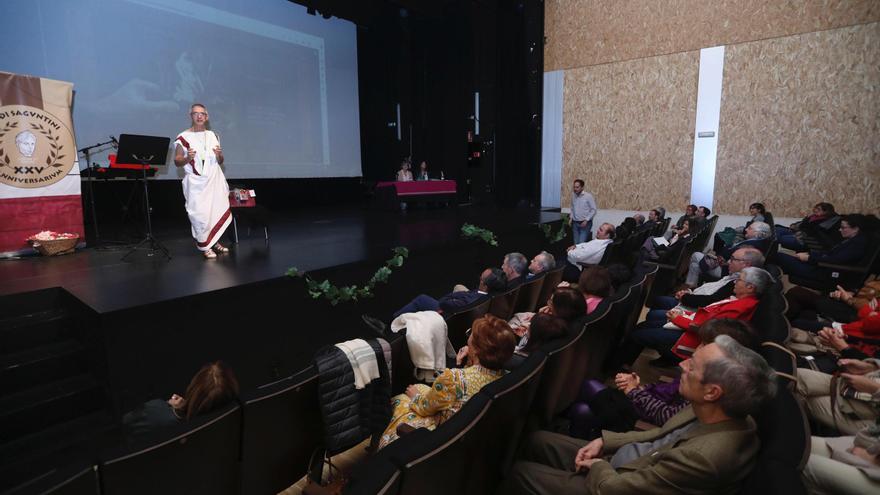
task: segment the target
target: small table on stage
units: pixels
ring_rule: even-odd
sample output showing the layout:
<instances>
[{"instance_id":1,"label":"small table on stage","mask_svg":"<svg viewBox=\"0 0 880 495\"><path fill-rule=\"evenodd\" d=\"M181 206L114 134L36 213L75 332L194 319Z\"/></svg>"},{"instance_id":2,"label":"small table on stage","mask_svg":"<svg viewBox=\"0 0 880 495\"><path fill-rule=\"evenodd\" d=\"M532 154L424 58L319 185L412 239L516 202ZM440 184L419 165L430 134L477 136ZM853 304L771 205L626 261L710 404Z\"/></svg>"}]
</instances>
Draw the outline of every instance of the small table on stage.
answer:
<instances>
[{"instance_id":1,"label":"small table on stage","mask_svg":"<svg viewBox=\"0 0 880 495\"><path fill-rule=\"evenodd\" d=\"M254 197L249 195L243 200L239 199L234 191L230 191L229 194L230 207L233 221L232 222L234 237L234 242L237 244L239 240L237 225L238 216L246 217L249 234L251 225L261 225L264 230L264 238L268 243L269 237L266 215L262 208L258 208Z\"/></svg>"},{"instance_id":2,"label":"small table on stage","mask_svg":"<svg viewBox=\"0 0 880 495\"><path fill-rule=\"evenodd\" d=\"M456 180L428 180L426 181L410 181L404 182L396 181L378 182L375 191L375 197L377 202L382 205L394 208L398 207L400 202L418 201L423 202L448 202L456 200L457 190Z\"/></svg>"}]
</instances>

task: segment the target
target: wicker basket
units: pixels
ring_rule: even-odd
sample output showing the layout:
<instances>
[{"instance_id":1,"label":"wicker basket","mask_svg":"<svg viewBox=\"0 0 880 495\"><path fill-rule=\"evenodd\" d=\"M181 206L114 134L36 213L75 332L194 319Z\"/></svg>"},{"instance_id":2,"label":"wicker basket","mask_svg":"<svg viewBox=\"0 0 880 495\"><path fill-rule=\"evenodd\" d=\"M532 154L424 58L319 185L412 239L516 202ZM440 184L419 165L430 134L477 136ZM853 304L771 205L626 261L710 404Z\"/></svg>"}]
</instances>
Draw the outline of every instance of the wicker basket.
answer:
<instances>
[{"instance_id":1,"label":"wicker basket","mask_svg":"<svg viewBox=\"0 0 880 495\"><path fill-rule=\"evenodd\" d=\"M30 241L34 249L44 256L54 256L73 253L80 237L78 237L50 240L42 240L38 241L34 240Z\"/></svg>"}]
</instances>

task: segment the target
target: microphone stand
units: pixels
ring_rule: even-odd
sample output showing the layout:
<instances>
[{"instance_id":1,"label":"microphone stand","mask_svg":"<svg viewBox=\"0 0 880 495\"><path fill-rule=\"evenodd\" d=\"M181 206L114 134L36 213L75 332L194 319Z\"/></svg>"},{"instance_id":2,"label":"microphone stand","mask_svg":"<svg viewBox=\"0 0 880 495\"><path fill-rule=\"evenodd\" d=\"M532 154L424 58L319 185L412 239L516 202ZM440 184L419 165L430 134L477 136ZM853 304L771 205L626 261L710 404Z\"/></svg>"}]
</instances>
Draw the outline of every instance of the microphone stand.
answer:
<instances>
[{"instance_id":1,"label":"microphone stand","mask_svg":"<svg viewBox=\"0 0 880 495\"><path fill-rule=\"evenodd\" d=\"M94 171L91 164L90 155L91 150L97 148L104 146L108 144L116 143L115 139L111 137L111 140L82 148L77 152L85 155L87 164L89 193L90 207L95 236L94 240L96 248L100 247L101 243L97 219L93 183L94 177Z\"/></svg>"}]
</instances>

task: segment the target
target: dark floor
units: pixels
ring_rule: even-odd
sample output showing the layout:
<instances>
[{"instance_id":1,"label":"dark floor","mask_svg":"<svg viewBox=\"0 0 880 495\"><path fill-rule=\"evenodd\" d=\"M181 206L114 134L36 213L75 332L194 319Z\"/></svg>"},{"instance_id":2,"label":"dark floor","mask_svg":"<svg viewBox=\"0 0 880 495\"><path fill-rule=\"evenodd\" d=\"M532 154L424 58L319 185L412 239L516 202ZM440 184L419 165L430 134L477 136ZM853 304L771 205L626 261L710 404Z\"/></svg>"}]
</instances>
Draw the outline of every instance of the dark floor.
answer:
<instances>
[{"instance_id":1,"label":"dark floor","mask_svg":"<svg viewBox=\"0 0 880 495\"><path fill-rule=\"evenodd\" d=\"M430 249L453 243L458 239L461 224L467 222L487 226L501 233L509 226L558 220L560 214L529 209L497 210L493 208L458 207L440 208L413 208L406 212L380 211L353 205L339 208L325 208L273 214L270 223L270 242L264 241L262 228L256 227L249 232L245 225L239 224L240 243L232 246L232 252L215 260L204 260L202 254L195 249L186 224L156 221L155 235L170 252L173 259L167 260L158 252L152 256L146 251L138 251L125 261L121 260L129 247L112 244L82 249L73 254L56 257L27 257L0 260L0 296L52 287L62 287L98 313L102 313L219 290L278 277L293 265L303 272L370 259L386 259L394 246L405 246L411 249ZM126 229L102 226L103 238L137 237ZM224 239L227 245L231 245L232 231L230 226Z\"/></svg>"}]
</instances>

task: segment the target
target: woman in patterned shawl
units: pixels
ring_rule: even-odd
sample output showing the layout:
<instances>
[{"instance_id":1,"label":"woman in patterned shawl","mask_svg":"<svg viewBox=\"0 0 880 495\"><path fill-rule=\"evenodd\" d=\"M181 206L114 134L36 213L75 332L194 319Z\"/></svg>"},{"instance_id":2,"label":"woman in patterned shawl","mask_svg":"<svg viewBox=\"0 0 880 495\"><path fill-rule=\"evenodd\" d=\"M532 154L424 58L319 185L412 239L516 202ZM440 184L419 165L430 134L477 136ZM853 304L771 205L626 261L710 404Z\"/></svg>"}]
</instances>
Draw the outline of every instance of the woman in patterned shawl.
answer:
<instances>
[{"instance_id":1,"label":"woman in patterned shawl","mask_svg":"<svg viewBox=\"0 0 880 495\"><path fill-rule=\"evenodd\" d=\"M432 386L418 384L409 386L404 393L392 398L393 410L391 422L381 437L379 449L399 438L398 427L405 425L414 428L427 428L432 430L461 409L465 402L487 384L503 376L503 365L511 358L517 339L506 322L491 315L487 315L474 321L468 341L468 345L459 352L460 356L467 355L467 365L463 368L450 368L443 371L435 380Z\"/></svg>"}]
</instances>

